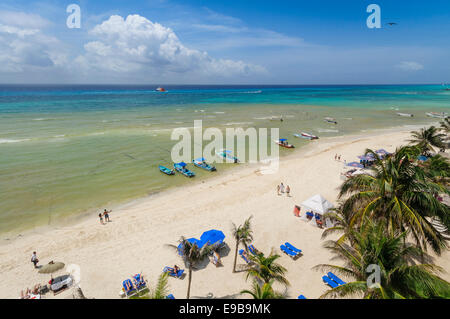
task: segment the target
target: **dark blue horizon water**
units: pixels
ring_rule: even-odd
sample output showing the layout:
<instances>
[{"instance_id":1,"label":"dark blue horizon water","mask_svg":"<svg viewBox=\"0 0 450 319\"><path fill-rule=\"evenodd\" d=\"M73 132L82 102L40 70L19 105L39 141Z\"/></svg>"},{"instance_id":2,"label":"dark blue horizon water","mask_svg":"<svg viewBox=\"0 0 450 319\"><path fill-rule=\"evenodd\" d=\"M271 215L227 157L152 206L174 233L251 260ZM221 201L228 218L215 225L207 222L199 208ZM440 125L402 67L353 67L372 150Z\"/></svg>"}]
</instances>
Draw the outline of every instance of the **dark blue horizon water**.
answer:
<instances>
[{"instance_id":1,"label":"dark blue horizon water","mask_svg":"<svg viewBox=\"0 0 450 319\"><path fill-rule=\"evenodd\" d=\"M205 104L298 104L330 106L390 108L394 106L423 107L425 103L431 106L440 107L449 107L450 91L445 91L443 85L166 85L162 86L168 91L163 93L155 91L156 85L49 85L12 85L0 85L0 113L55 112L71 112L134 108L155 106L160 107Z\"/></svg>"}]
</instances>

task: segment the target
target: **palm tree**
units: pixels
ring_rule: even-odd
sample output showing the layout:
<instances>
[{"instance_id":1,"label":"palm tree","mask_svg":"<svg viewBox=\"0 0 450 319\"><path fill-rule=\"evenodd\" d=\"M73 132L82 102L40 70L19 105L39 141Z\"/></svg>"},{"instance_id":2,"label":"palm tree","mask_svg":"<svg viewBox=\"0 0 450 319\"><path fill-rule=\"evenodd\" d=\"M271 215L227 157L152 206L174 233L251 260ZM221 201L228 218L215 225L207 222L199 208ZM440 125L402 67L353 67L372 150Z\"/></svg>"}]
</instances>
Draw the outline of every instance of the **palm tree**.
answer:
<instances>
[{"instance_id":1,"label":"palm tree","mask_svg":"<svg viewBox=\"0 0 450 319\"><path fill-rule=\"evenodd\" d=\"M205 259L212 250L211 246L206 245L201 248L200 249L196 243L192 243L183 237L182 236L179 242L181 245L178 251L178 246L168 245L168 246L176 249L182 257L186 266L188 269L188 279L187 300L190 296L191 285L192 279L192 272L196 265Z\"/></svg>"},{"instance_id":2,"label":"palm tree","mask_svg":"<svg viewBox=\"0 0 450 319\"><path fill-rule=\"evenodd\" d=\"M428 178L432 180L437 183L444 182L450 177L450 163L448 159L438 154L430 158L422 164L422 166Z\"/></svg>"},{"instance_id":3,"label":"palm tree","mask_svg":"<svg viewBox=\"0 0 450 319\"><path fill-rule=\"evenodd\" d=\"M166 297L168 293L168 273L162 273L158 278L157 284L156 285L153 289L149 289L147 293L143 295L137 296L134 298L132 296L132 299L166 299Z\"/></svg>"},{"instance_id":4,"label":"palm tree","mask_svg":"<svg viewBox=\"0 0 450 319\"><path fill-rule=\"evenodd\" d=\"M169 274L167 273L162 273L158 278L157 284L156 284L155 288L151 290L150 297L150 299L166 299L166 297L168 293L168 280Z\"/></svg>"},{"instance_id":5,"label":"palm tree","mask_svg":"<svg viewBox=\"0 0 450 319\"><path fill-rule=\"evenodd\" d=\"M340 191L339 198L347 197L342 206L351 227L362 226L366 216L376 220L386 220L388 229L391 233L399 229L403 231L407 229L411 230L411 234L418 245L425 249L429 244L436 253L440 254L443 248L447 247L447 243L441 233L431 224L430 219L435 218L449 229L450 223L450 208L437 200L434 195L443 192L450 192L441 185L435 183L428 178L422 168L414 163L417 156L417 148L408 146L398 149L393 155L382 160L372 150L367 150L365 154L372 154L376 160L372 168L372 174L363 174L351 177L342 184Z\"/></svg>"},{"instance_id":6,"label":"palm tree","mask_svg":"<svg viewBox=\"0 0 450 319\"><path fill-rule=\"evenodd\" d=\"M323 245L335 254L337 258L344 262L344 266L339 266L327 264L321 264L313 267L318 270L331 271L350 280L346 283L324 293L320 298L337 297L345 297L358 295L368 299L417 298L448 298L450 294L450 284L436 275L443 269L431 263L417 263L418 260L430 260L421 248L404 242L409 233L397 231L393 234L386 232L386 222L379 221L376 223L367 219L362 228L352 231L352 236L355 241L352 246L336 241L328 241ZM374 285L368 286L373 282L368 277L372 272L367 273L369 265L377 265L380 270L380 281Z\"/></svg>"},{"instance_id":7,"label":"palm tree","mask_svg":"<svg viewBox=\"0 0 450 319\"><path fill-rule=\"evenodd\" d=\"M440 130L444 132L446 134L450 134L450 117L446 117L443 121L440 122Z\"/></svg>"},{"instance_id":8,"label":"palm tree","mask_svg":"<svg viewBox=\"0 0 450 319\"><path fill-rule=\"evenodd\" d=\"M433 151L433 147L441 148L444 147L443 139L446 135L439 133L439 129L433 126L432 126L427 129L423 128L419 131L415 131L411 132L413 137L410 141L410 143L419 146L423 153L428 153L429 151Z\"/></svg>"},{"instance_id":9,"label":"palm tree","mask_svg":"<svg viewBox=\"0 0 450 319\"><path fill-rule=\"evenodd\" d=\"M350 230L354 227L351 223L351 219L352 215L347 210L343 209L343 202L338 207L331 209L323 215L323 219L330 218L333 222L333 226L325 229L322 234L322 240L329 236L336 233L340 233L343 234L339 237L338 242L344 242L345 240L349 240Z\"/></svg>"},{"instance_id":10,"label":"palm tree","mask_svg":"<svg viewBox=\"0 0 450 319\"><path fill-rule=\"evenodd\" d=\"M283 299L284 295L273 290L272 286L273 282L273 280L272 279L269 283L265 283L261 286L258 282L257 280L253 280L252 286L251 290L243 290L242 289L241 294L247 294L251 295L254 299Z\"/></svg>"},{"instance_id":11,"label":"palm tree","mask_svg":"<svg viewBox=\"0 0 450 319\"><path fill-rule=\"evenodd\" d=\"M240 242L244 245L246 251L248 252L248 244L252 243L253 237L253 233L251 227L250 221L252 217L251 215L249 218L245 220L244 224L238 227L233 223L232 233L236 241L235 252L233 268L233 273L237 272L236 271L237 256Z\"/></svg>"},{"instance_id":12,"label":"palm tree","mask_svg":"<svg viewBox=\"0 0 450 319\"><path fill-rule=\"evenodd\" d=\"M258 253L256 256L250 255L250 259L253 261L253 265L247 269L247 279L251 276L255 279L263 282L264 283L269 283L273 280L287 286L289 283L285 276L287 270L282 266L275 261L281 257L272 251L268 257L265 257L263 253Z\"/></svg>"}]
</instances>

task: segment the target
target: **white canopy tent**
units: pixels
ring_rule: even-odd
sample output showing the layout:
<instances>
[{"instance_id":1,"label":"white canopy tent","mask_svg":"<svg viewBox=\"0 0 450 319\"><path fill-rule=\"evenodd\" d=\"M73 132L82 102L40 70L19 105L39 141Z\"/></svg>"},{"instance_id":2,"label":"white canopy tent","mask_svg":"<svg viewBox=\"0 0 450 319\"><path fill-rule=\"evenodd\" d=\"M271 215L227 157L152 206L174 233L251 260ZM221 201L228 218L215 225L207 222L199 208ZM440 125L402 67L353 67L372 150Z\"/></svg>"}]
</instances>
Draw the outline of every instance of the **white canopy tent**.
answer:
<instances>
[{"instance_id":1,"label":"white canopy tent","mask_svg":"<svg viewBox=\"0 0 450 319\"><path fill-rule=\"evenodd\" d=\"M334 208L334 205L324 198L319 194L317 194L301 203L301 205L305 207L306 208L310 209L314 212L316 212L322 214L326 213L329 209Z\"/></svg>"},{"instance_id":2,"label":"white canopy tent","mask_svg":"<svg viewBox=\"0 0 450 319\"><path fill-rule=\"evenodd\" d=\"M328 201L319 194L318 194L314 196L301 203L301 205L307 209L311 210L311 211L320 215L322 215L329 211L330 209L334 207L334 205ZM324 221L324 225L326 228L334 226L333 225L333 224L329 218L325 218L327 219ZM308 223L312 226L318 227L317 223L315 218L312 218ZM303 214L301 217L302 220L308 221L306 214Z\"/></svg>"}]
</instances>

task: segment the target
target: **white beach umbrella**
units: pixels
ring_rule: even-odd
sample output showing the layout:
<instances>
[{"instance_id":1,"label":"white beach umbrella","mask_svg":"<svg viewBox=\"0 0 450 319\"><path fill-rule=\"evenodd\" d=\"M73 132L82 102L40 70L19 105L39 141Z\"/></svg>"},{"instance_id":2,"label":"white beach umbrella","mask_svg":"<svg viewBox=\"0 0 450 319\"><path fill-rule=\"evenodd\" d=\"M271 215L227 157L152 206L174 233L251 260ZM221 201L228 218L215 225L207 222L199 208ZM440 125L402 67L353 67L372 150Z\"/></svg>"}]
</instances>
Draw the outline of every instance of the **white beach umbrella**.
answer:
<instances>
[{"instance_id":1,"label":"white beach umbrella","mask_svg":"<svg viewBox=\"0 0 450 319\"><path fill-rule=\"evenodd\" d=\"M301 203L301 205L314 211L315 212L322 214L326 213L328 210L334 207L334 205L324 198L319 194L317 194Z\"/></svg>"}]
</instances>

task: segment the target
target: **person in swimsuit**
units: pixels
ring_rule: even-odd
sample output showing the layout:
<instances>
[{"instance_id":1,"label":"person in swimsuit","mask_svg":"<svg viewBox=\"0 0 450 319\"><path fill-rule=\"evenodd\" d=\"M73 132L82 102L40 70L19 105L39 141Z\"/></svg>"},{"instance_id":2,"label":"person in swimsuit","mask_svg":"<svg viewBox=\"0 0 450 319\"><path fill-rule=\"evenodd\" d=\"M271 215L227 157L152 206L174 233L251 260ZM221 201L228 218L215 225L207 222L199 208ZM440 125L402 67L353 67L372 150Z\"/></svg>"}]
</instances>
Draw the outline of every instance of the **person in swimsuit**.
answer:
<instances>
[{"instance_id":1,"label":"person in swimsuit","mask_svg":"<svg viewBox=\"0 0 450 319\"><path fill-rule=\"evenodd\" d=\"M126 281L125 283L126 289L127 292L131 290L132 288L132 283L131 285L130 281Z\"/></svg>"},{"instance_id":2,"label":"person in swimsuit","mask_svg":"<svg viewBox=\"0 0 450 319\"><path fill-rule=\"evenodd\" d=\"M109 217L109 213L112 211L106 211L108 210L104 209L104 213L103 214L105 218L105 222L109 222L110 221Z\"/></svg>"}]
</instances>

